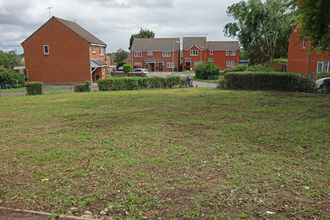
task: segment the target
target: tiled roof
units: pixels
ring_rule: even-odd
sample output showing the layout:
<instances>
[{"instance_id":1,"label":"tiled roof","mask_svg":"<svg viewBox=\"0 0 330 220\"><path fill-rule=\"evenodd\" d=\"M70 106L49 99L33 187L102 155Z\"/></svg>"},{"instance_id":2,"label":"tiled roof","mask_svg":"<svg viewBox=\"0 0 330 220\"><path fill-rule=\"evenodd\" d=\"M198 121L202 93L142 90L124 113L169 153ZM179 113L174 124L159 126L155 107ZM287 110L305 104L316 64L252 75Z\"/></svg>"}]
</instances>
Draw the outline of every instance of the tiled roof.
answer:
<instances>
[{"instance_id":1,"label":"tiled roof","mask_svg":"<svg viewBox=\"0 0 330 220\"><path fill-rule=\"evenodd\" d=\"M163 51L167 50L168 51L172 51L173 49L173 43L174 43L174 47L175 50L178 50L180 48L179 43L175 43L174 42L179 41L181 40L178 38L135 38L131 49L133 51Z\"/></svg>"},{"instance_id":2,"label":"tiled roof","mask_svg":"<svg viewBox=\"0 0 330 220\"><path fill-rule=\"evenodd\" d=\"M76 23L56 17L52 17L57 20L63 24L76 33L87 41L94 44L105 45L106 47L106 44L102 41L100 40L89 32Z\"/></svg>"},{"instance_id":3,"label":"tiled roof","mask_svg":"<svg viewBox=\"0 0 330 220\"><path fill-rule=\"evenodd\" d=\"M200 50L203 46L205 48L207 47L206 42L206 37L183 37L183 50L188 50L192 47L190 46L196 45Z\"/></svg>"},{"instance_id":4,"label":"tiled roof","mask_svg":"<svg viewBox=\"0 0 330 220\"><path fill-rule=\"evenodd\" d=\"M107 64L96 58L92 59L90 60L99 66L106 66Z\"/></svg>"},{"instance_id":5,"label":"tiled roof","mask_svg":"<svg viewBox=\"0 0 330 220\"><path fill-rule=\"evenodd\" d=\"M221 51L228 50L238 50L240 49L238 41L208 41L208 49L211 50L217 50Z\"/></svg>"}]
</instances>

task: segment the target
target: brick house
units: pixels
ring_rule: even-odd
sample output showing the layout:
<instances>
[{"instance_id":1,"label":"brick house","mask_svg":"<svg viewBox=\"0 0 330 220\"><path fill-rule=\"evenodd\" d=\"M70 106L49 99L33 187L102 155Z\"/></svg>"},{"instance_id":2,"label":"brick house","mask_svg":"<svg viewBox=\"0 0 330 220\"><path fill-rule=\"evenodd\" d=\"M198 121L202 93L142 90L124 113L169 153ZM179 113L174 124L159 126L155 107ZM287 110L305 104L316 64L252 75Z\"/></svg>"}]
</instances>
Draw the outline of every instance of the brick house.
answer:
<instances>
[{"instance_id":1,"label":"brick house","mask_svg":"<svg viewBox=\"0 0 330 220\"><path fill-rule=\"evenodd\" d=\"M287 67L287 72L293 72L301 74L305 76L308 74L315 72L319 72L330 71L330 58L328 52L324 54L319 54L314 52L309 54L306 50L310 50L311 48L309 41L306 39L300 42L299 43L299 38L298 34L300 29L296 27L292 33L289 40L288 60Z\"/></svg>"},{"instance_id":2,"label":"brick house","mask_svg":"<svg viewBox=\"0 0 330 220\"><path fill-rule=\"evenodd\" d=\"M110 60L110 65L108 66L112 65L116 65L118 64L114 61L116 56L116 52L112 52L114 53L111 53ZM131 53L129 52L127 52L127 56L128 55L126 60L124 62L127 64L132 64L131 61Z\"/></svg>"},{"instance_id":3,"label":"brick house","mask_svg":"<svg viewBox=\"0 0 330 220\"><path fill-rule=\"evenodd\" d=\"M239 64L239 52L240 50L238 41L207 41L205 37L183 37L183 70L195 70L195 66L199 63L212 62L222 70L233 66Z\"/></svg>"},{"instance_id":4,"label":"brick house","mask_svg":"<svg viewBox=\"0 0 330 220\"><path fill-rule=\"evenodd\" d=\"M69 83L70 82L84 83L86 81L96 82L100 78L106 78L106 44L84 29L76 23L59 18L53 16L44 24L23 42L22 46L24 50L27 73L30 81L40 81L49 84Z\"/></svg>"},{"instance_id":5,"label":"brick house","mask_svg":"<svg viewBox=\"0 0 330 220\"><path fill-rule=\"evenodd\" d=\"M159 71L172 71L172 67L178 69L180 65L180 38L135 38L132 45L131 50L131 59L132 65L138 64L145 69L145 64L149 64L148 68L150 72Z\"/></svg>"}]
</instances>

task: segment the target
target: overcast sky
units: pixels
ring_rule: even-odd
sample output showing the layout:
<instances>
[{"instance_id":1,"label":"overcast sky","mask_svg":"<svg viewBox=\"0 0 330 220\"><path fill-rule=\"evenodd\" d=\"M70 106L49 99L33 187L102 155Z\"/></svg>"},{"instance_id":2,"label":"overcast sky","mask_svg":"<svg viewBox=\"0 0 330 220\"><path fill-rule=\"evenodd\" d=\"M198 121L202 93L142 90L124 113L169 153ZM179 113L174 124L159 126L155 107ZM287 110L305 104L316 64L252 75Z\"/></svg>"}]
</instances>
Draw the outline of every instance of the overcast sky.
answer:
<instances>
[{"instance_id":1,"label":"overcast sky","mask_svg":"<svg viewBox=\"0 0 330 220\"><path fill-rule=\"evenodd\" d=\"M107 44L107 53L116 51L121 48L127 51L129 46L130 35L138 33L141 28L152 30L155 34L155 38L170 38L179 37L182 45L182 37L201 36L207 36L207 40L212 41L229 41L236 40L224 36L223 29L226 23L234 21L233 19L227 16L226 11L228 6L240 1L238 0L0 0L0 50L7 51L14 48L18 54L24 52L20 44L36 30L49 19L49 11L47 8L52 6L50 15L76 22L81 26Z\"/></svg>"}]
</instances>

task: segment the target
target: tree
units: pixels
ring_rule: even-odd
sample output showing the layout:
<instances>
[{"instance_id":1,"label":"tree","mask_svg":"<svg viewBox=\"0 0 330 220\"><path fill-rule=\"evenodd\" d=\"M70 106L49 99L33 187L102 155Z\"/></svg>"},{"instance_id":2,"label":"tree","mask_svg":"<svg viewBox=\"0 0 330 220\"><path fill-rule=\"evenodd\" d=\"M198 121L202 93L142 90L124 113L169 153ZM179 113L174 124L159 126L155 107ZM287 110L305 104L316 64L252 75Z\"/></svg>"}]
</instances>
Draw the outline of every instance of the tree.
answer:
<instances>
[{"instance_id":1,"label":"tree","mask_svg":"<svg viewBox=\"0 0 330 220\"><path fill-rule=\"evenodd\" d=\"M232 5L227 8L227 12L228 16L233 16L236 22L226 24L225 27L224 32L226 36L238 37L239 41L247 55L253 63L258 63L268 61L268 66L270 66L276 52L279 52L279 49L288 45L288 40L293 28L291 25L293 22L293 15L282 6L288 0L266 0L263 4L263 0L248 0L247 2L243 1Z\"/></svg>"},{"instance_id":2,"label":"tree","mask_svg":"<svg viewBox=\"0 0 330 220\"><path fill-rule=\"evenodd\" d=\"M18 55L17 55L15 50L11 50L7 52L4 52L0 50L0 66L3 68L14 68L14 66L18 66L20 62L18 58L17 60Z\"/></svg>"},{"instance_id":3,"label":"tree","mask_svg":"<svg viewBox=\"0 0 330 220\"><path fill-rule=\"evenodd\" d=\"M106 56L110 57L111 55L111 53L106 53Z\"/></svg>"},{"instance_id":4,"label":"tree","mask_svg":"<svg viewBox=\"0 0 330 220\"><path fill-rule=\"evenodd\" d=\"M293 6L295 19L296 19L296 24L301 30L299 33L299 39L303 41L303 38L307 36L313 48L319 51L324 52L330 48L330 0L291 0L290 4Z\"/></svg>"},{"instance_id":5,"label":"tree","mask_svg":"<svg viewBox=\"0 0 330 220\"><path fill-rule=\"evenodd\" d=\"M155 33L151 30L144 30L141 28L140 32L137 34L132 34L130 39L129 42L130 44L129 49L131 49L134 39L135 38L153 38L155 37Z\"/></svg>"},{"instance_id":6,"label":"tree","mask_svg":"<svg viewBox=\"0 0 330 220\"><path fill-rule=\"evenodd\" d=\"M117 50L114 61L115 62L119 64L120 63L125 63L123 62L127 59L128 55L127 52L120 48L120 49Z\"/></svg>"}]
</instances>

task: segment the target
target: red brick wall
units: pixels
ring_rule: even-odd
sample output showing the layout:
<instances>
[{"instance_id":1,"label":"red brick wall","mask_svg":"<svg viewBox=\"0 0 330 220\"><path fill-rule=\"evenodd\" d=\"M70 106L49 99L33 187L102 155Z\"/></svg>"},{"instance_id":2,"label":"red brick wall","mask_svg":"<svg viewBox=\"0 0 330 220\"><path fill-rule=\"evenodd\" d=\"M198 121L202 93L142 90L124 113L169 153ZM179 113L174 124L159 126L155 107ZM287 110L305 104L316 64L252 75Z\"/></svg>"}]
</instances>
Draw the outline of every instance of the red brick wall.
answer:
<instances>
[{"instance_id":1,"label":"red brick wall","mask_svg":"<svg viewBox=\"0 0 330 220\"><path fill-rule=\"evenodd\" d=\"M287 72L293 72L305 75L311 73L316 72L317 70L317 63L320 62L330 62L330 57L329 57L327 52L324 54L311 53L310 56L303 48L303 41L299 42L299 38L297 33L299 32L299 28L296 28L291 35L289 41L288 59ZM309 49L310 47L309 41L306 41L305 49Z\"/></svg>"},{"instance_id":2,"label":"red brick wall","mask_svg":"<svg viewBox=\"0 0 330 220\"><path fill-rule=\"evenodd\" d=\"M106 48L107 47L103 46L103 53L101 56L100 51L100 46L95 46L95 52L93 52L93 47L90 43L89 49L89 53L91 58L96 58L107 64L106 57ZM102 69L104 67L98 67L93 73L94 77L92 78L92 82L97 82L97 78L105 78L107 77L106 70L104 75Z\"/></svg>"},{"instance_id":3,"label":"red brick wall","mask_svg":"<svg viewBox=\"0 0 330 220\"><path fill-rule=\"evenodd\" d=\"M191 58L190 68L192 68L192 70L195 70L194 66L194 62L202 60L204 64L207 60L207 58L213 58L214 60L214 64L220 68L222 70L223 70L230 67L227 67L227 61L234 61L236 66L237 65L239 64L239 50L236 51L236 55L234 56L230 56L230 50L228 56L226 56L226 51L213 51L213 55L210 55L210 51L201 51L195 46L193 46L190 50L186 51L183 51L183 70L186 70L186 63L185 58ZM198 56L190 56L190 51L193 50L198 50Z\"/></svg>"},{"instance_id":4,"label":"red brick wall","mask_svg":"<svg viewBox=\"0 0 330 220\"><path fill-rule=\"evenodd\" d=\"M161 52L153 52L153 55L148 57L147 52L142 52L142 57L134 57L134 51L132 51L132 59L130 60L133 66L135 62L141 62L142 64L142 68L145 68L144 58L156 58L155 68L155 71L160 71L159 70L159 69L157 70L156 67L158 67L158 59L162 59L164 60L163 67L163 71L172 71L172 68L167 68L167 62L173 62L173 51L170 51L170 57L163 57L163 53ZM178 70L179 66L178 64L180 63L179 59L180 59L178 51L174 51L174 60L175 66ZM150 72L151 70L150 63L148 69Z\"/></svg>"},{"instance_id":5,"label":"red brick wall","mask_svg":"<svg viewBox=\"0 0 330 220\"><path fill-rule=\"evenodd\" d=\"M55 19L51 19L29 38L22 45L24 49L26 68L28 72L29 81L40 81L47 84L54 83L63 83L76 82L82 83L88 80L91 80L90 68L89 43ZM49 55L44 55L43 45L49 45Z\"/></svg>"}]
</instances>

